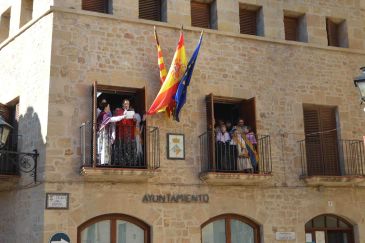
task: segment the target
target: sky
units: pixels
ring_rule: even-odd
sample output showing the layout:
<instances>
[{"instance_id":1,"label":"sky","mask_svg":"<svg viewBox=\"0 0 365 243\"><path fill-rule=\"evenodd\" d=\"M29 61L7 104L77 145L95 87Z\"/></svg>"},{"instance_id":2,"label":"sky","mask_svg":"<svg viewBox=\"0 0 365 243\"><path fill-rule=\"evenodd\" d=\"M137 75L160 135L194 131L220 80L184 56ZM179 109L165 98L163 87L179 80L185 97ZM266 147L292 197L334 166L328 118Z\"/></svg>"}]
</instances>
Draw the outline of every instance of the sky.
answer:
<instances>
[{"instance_id":1,"label":"sky","mask_svg":"<svg viewBox=\"0 0 365 243\"><path fill-rule=\"evenodd\" d=\"M10 0L0 0L0 8L4 7L4 5L7 5L9 1Z\"/></svg>"}]
</instances>

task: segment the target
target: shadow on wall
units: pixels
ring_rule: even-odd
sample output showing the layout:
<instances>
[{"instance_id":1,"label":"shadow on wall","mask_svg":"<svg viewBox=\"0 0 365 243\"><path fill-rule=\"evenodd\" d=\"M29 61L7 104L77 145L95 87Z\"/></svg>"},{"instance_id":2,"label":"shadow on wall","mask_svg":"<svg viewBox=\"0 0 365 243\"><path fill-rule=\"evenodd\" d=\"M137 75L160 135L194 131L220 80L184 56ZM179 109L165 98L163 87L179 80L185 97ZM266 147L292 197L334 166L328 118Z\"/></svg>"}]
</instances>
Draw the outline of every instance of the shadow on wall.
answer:
<instances>
[{"instance_id":1,"label":"shadow on wall","mask_svg":"<svg viewBox=\"0 0 365 243\"><path fill-rule=\"evenodd\" d=\"M18 142L17 147L19 152L32 152L36 149L39 153L37 169L37 179L38 181L43 179L45 163L45 143L41 131L41 126L39 118L37 113L35 112L33 107L28 107L26 112L24 115L20 115L18 121ZM33 178L29 175L22 173L21 178L20 186L23 186L29 184Z\"/></svg>"},{"instance_id":2,"label":"shadow on wall","mask_svg":"<svg viewBox=\"0 0 365 243\"><path fill-rule=\"evenodd\" d=\"M20 180L16 188L9 191L0 192L0 225L6 225L6 227L0 227L0 242L43 242L45 193L43 184L39 182L35 184L32 176L28 173L21 173ZM38 182L43 180L45 157L45 143L42 136L41 129L41 124L38 116L33 107L28 107L26 113L17 117L17 112L14 112L13 123L15 130L12 135L17 137L17 150L20 152L33 152L34 148L39 152L37 174Z\"/></svg>"}]
</instances>

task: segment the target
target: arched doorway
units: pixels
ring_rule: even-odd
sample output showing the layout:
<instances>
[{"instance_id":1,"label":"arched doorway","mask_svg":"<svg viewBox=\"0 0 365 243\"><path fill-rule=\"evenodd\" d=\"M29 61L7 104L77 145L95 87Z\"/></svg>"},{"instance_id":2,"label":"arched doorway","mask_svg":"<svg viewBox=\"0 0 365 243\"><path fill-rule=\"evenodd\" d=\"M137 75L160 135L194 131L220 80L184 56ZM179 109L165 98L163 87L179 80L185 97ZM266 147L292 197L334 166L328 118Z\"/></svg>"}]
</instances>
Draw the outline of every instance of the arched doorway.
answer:
<instances>
[{"instance_id":1,"label":"arched doorway","mask_svg":"<svg viewBox=\"0 0 365 243\"><path fill-rule=\"evenodd\" d=\"M223 214L210 219L201 226L202 243L260 243L260 226L251 220L243 216L238 215L234 214Z\"/></svg>"},{"instance_id":2,"label":"arched doorway","mask_svg":"<svg viewBox=\"0 0 365 243\"><path fill-rule=\"evenodd\" d=\"M138 219L128 215L120 214L104 214L90 219L79 226L77 230L77 242L80 243L150 243L150 227L144 222Z\"/></svg>"},{"instance_id":3,"label":"arched doorway","mask_svg":"<svg viewBox=\"0 0 365 243\"><path fill-rule=\"evenodd\" d=\"M305 226L306 238L312 240L312 242L337 243L354 243L353 225L346 220L338 216L330 214L323 214L325 215L320 215L314 218L307 222Z\"/></svg>"}]
</instances>

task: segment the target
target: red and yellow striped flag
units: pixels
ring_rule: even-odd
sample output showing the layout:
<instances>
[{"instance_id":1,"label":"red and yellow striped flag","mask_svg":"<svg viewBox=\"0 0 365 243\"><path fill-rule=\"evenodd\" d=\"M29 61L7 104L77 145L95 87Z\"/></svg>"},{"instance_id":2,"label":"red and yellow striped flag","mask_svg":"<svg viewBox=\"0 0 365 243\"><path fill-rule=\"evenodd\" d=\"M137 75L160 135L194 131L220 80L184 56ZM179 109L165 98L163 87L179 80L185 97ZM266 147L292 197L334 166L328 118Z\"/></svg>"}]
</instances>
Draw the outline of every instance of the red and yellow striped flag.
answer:
<instances>
[{"instance_id":1,"label":"red and yellow striped flag","mask_svg":"<svg viewBox=\"0 0 365 243\"><path fill-rule=\"evenodd\" d=\"M160 73L160 84L162 85L165 80L167 75L167 71L165 65L161 48L159 42L156 30L156 27L154 27L154 34L157 46L158 56L158 62Z\"/></svg>"},{"instance_id":2,"label":"red and yellow striped flag","mask_svg":"<svg viewBox=\"0 0 365 243\"><path fill-rule=\"evenodd\" d=\"M179 82L184 73L186 69L187 63L186 54L184 44L184 36L181 30L179 41L168 73L165 80L162 85L158 94L148 111L147 114L152 115L158 113L156 112L161 112L165 111L169 106L169 113L172 106L173 107L175 93L176 93Z\"/></svg>"}]
</instances>

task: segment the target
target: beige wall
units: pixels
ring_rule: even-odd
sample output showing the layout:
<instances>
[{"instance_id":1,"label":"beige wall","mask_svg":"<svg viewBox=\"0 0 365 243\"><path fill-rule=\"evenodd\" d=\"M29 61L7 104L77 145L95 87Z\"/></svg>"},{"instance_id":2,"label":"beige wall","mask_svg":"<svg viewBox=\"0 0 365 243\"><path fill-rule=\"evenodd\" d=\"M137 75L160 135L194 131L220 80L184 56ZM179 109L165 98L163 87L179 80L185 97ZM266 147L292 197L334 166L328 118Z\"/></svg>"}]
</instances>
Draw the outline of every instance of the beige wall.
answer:
<instances>
[{"instance_id":1,"label":"beige wall","mask_svg":"<svg viewBox=\"0 0 365 243\"><path fill-rule=\"evenodd\" d=\"M359 106L358 94L351 81L365 61L365 52L354 49L364 49L363 26L364 18L360 16L359 1L350 1L346 8L338 1L317 1L305 4L280 1L239 1L264 6L265 32L268 37L262 38L239 35L238 20L236 4L228 4L218 1L218 31L206 31L188 95L188 101L183 110L180 123L167 120L163 114L149 118L149 124L160 128L161 167L156 177L143 184L99 182L87 182L79 175L80 161L79 125L91 117L91 84L95 80L102 84L132 87L146 87L148 106L152 103L159 87L153 25L157 24L166 64L171 62L178 37L177 25L184 24L187 55L191 55L201 31L190 27L190 12L189 1L168 1L168 24L137 20L138 10L130 1L124 0L126 5L115 0L115 16L106 15L76 10L58 10L44 17L5 46L0 46L0 87L7 86L7 92L0 92L0 102L5 103L19 95L21 113L24 118L20 129L24 136L21 148L27 150L37 148L41 152L39 172L42 185L33 188L0 193L0 214L7 216L0 218L0 241L11 242L48 242L49 236L57 231L65 231L76 241L76 228L88 219L106 213L124 213L142 219L152 227L153 242L195 243L200 241L200 225L212 217L224 213L236 213L251 218L262 226L264 242L274 242L275 231L296 231L298 243L304 241L304 223L318 214L333 213L344 217L354 224L360 243L365 243L364 213L360 209L365 206L364 187L332 188L310 188L298 179L301 172L298 141L304 137L302 104L306 103L338 106L341 137L347 139L361 139L365 131L365 115ZM206 131L205 96L210 93L221 96L245 98L256 97L257 127L259 133L271 135L273 166L273 178L264 186L209 186L199 180L200 163L198 135ZM307 13L309 44L283 42L282 9ZM145 193L209 193L210 204L142 204L142 198ZM346 18L348 22L350 49L326 47L324 20L326 16ZM186 138L186 159L181 161L166 160L166 132L184 133ZM70 209L60 211L44 209L45 192L70 192ZM79 8L79 1L47 2L35 8L35 13L40 14L50 5ZM333 201L333 206L329 206L328 201ZM133 19L128 21L119 17Z\"/></svg>"},{"instance_id":2,"label":"beige wall","mask_svg":"<svg viewBox=\"0 0 365 243\"><path fill-rule=\"evenodd\" d=\"M18 146L20 151L25 152L32 152L33 149L37 149L40 154L38 161L38 181L37 185L33 185L33 178L28 174L22 174L20 181L13 191L0 191L0 231L0 242L41 242L43 238L42 234L44 225L43 208L44 210L44 187L41 182L43 177L45 165L45 159L46 141L48 121L48 105L50 73L50 59L52 31L52 15L48 15L36 23L20 35L15 39L4 46L0 46L0 77L0 103L6 103L19 96L20 119L19 117L19 133Z\"/></svg>"},{"instance_id":3,"label":"beige wall","mask_svg":"<svg viewBox=\"0 0 365 243\"><path fill-rule=\"evenodd\" d=\"M76 227L88 219L106 213L124 213L140 218L152 226L153 242L200 242L200 225L213 216L224 213L236 213L253 219L262 226L264 242L275 242L275 231L296 231L298 242L304 242L304 224L314 216L324 213L334 213L351 221L359 231L360 242L364 242L364 215L358 209L363 207L365 190L361 187L339 189L329 188L309 188L298 178L301 172L298 141L304 137L302 104L306 103L338 106L342 138L361 139L364 132L363 123L365 115L359 106L357 93L352 80L365 60L365 53L345 49L321 47L302 44L294 44L213 31L206 32L188 95L188 101L183 110L180 123L167 120L163 114L149 118L150 125L158 126L160 130L161 167L156 177L143 184L81 182L85 179L78 174L80 163L78 125L90 118L91 84L95 80L102 84L132 87L146 87L148 106L158 92L158 71L156 67L156 53L153 35L153 22L143 21L136 23L110 18L100 18L98 14L91 16L59 11L55 13L54 27L49 110L49 122L46 179L53 183L47 183L45 191L71 192L71 205L69 211L45 211L45 221L49 226L44 233L45 240L55 231L66 231L76 240ZM258 133L271 135L273 166L273 177L265 186L208 186L198 179L200 168L198 135L204 132L206 128L204 96L210 93L221 96L247 98L256 97ZM142 198L145 193L209 193L211 203L202 205L170 204L142 204ZM166 132L184 133L186 138L186 159L182 161L166 160ZM158 26L161 45L165 54L165 62L170 63L178 36L178 28ZM185 34L187 54L191 55L199 36L199 32L186 27ZM332 201L334 206L328 206L328 201Z\"/></svg>"},{"instance_id":4,"label":"beige wall","mask_svg":"<svg viewBox=\"0 0 365 243\"><path fill-rule=\"evenodd\" d=\"M356 49L364 49L365 45L365 32L363 26L363 21L360 17L360 7L364 5L363 0L347 1L345 6L343 1L332 0L330 1L325 0L305 2L301 1L287 1L281 0L277 1L267 0L217 0L218 30L234 33L239 33L239 4L249 4L263 6L264 30L264 36L269 38L278 39L285 39L284 33L283 14L284 10L306 14L308 35L308 42L318 44L323 46L327 46L327 39L325 19L327 17L346 19L348 28L349 46ZM171 24L189 26L191 25L190 8L190 0L167 0L167 22ZM134 19L138 19L138 1L130 0L113 0L113 15L119 17L125 17ZM54 0L54 6L70 8L81 9L81 0L73 1L64 1Z\"/></svg>"}]
</instances>

